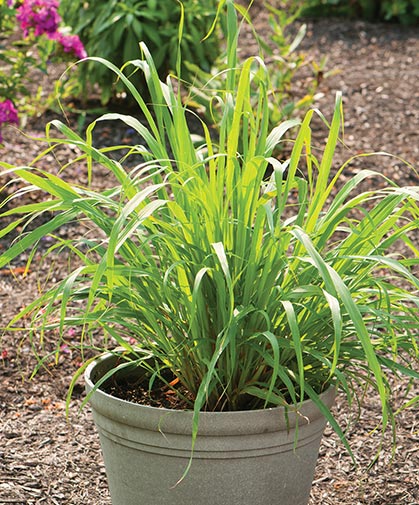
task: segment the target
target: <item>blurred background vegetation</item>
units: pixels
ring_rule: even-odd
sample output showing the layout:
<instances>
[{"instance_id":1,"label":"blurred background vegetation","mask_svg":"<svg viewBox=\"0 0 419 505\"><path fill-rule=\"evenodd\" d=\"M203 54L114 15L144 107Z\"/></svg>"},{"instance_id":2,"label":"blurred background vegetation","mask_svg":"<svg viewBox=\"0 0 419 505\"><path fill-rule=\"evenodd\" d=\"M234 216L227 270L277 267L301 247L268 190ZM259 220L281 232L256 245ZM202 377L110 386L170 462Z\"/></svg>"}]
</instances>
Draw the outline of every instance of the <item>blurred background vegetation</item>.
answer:
<instances>
[{"instance_id":1,"label":"blurred background vegetation","mask_svg":"<svg viewBox=\"0 0 419 505\"><path fill-rule=\"evenodd\" d=\"M195 89L208 79L212 79L213 88L217 83L215 76L225 68L224 35L223 16L217 16L217 11L223 3L218 0L183 0L182 5L176 0L61 0L60 11L64 20L81 39L89 55L104 57L120 68L125 62L141 57L137 43L142 40L152 53L161 78L165 78L169 72L176 73L176 64L179 48L182 55L181 77L186 86L195 85ZM311 105L316 91L319 76L325 77L325 61L312 63L312 79L308 79L306 92L294 99L291 90L295 74L308 63L298 47L305 34L303 27L296 35L295 22L302 24L307 17L338 16L384 22L397 22L405 24L414 24L419 22L419 0L273 0L266 2L256 0L248 13L248 0L240 0L237 5L246 21L250 21L249 14L265 9L270 11L269 33L254 33L260 48L260 54L271 62L274 79L272 96L276 99L276 109L281 112L271 119L275 122ZM76 86L72 88L72 93L86 98L95 91L100 93L101 102L105 105L123 93L123 86L114 80L108 69L92 62L84 66ZM203 111L208 114L211 95L210 89L208 96L195 96ZM139 88L144 87L130 65L124 70ZM183 15L183 29L181 42L179 44L179 21Z\"/></svg>"},{"instance_id":2,"label":"blurred background vegetation","mask_svg":"<svg viewBox=\"0 0 419 505\"><path fill-rule=\"evenodd\" d=\"M216 128L220 118L214 98L226 74L226 31L222 0L134 0L60 0L59 9L65 28L80 37L88 55L107 59L119 67L146 96L146 88L135 65L125 65L128 61L142 59L138 42L143 41L152 54L162 81L170 73L177 76L185 91L185 101ZM294 115L305 112L315 100L320 82L335 70L327 68L327 55L316 61L309 60L299 47L306 34L306 19L321 16L342 16L348 19L360 18L375 22L419 24L419 0L267 0L256 0L250 5L248 0L238 0L236 6L244 22L250 25L253 40L246 39L245 44L252 44L252 50L264 59L270 76L271 126ZM45 74L51 61L52 43L49 39L24 40L14 14L22 4L33 0L0 0L0 101L9 98L20 110L25 110L26 102L36 101L43 91L25 87L29 69L36 66ZM66 73L56 86L65 107L79 112L96 108L129 106L123 84L117 81L108 68L93 61L86 61ZM263 24L263 34L258 19L262 11L268 23ZM41 2L59 4L54 0L37 0L36 6ZM35 60L33 49L36 45L38 55ZM178 53L183 56L178 66ZM49 99L48 106L54 107Z\"/></svg>"},{"instance_id":3,"label":"blurred background vegetation","mask_svg":"<svg viewBox=\"0 0 419 505\"><path fill-rule=\"evenodd\" d=\"M354 18L361 18L372 21L398 22L404 24L418 24L419 20L419 0L304 0L302 14L306 16L342 16Z\"/></svg>"}]
</instances>

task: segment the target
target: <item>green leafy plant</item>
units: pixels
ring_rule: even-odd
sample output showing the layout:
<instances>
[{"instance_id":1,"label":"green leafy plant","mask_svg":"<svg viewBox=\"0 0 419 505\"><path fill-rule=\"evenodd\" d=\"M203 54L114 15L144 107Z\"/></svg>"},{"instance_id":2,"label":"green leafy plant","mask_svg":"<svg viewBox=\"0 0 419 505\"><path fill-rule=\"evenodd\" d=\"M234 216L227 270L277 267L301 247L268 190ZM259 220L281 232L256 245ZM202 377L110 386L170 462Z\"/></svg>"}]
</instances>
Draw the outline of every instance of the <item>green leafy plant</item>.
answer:
<instances>
[{"instance_id":1,"label":"green leafy plant","mask_svg":"<svg viewBox=\"0 0 419 505\"><path fill-rule=\"evenodd\" d=\"M385 20L399 20L403 24L418 24L419 20L419 2L416 0L383 0L381 8L381 12Z\"/></svg>"},{"instance_id":2,"label":"green leafy plant","mask_svg":"<svg viewBox=\"0 0 419 505\"><path fill-rule=\"evenodd\" d=\"M3 208L29 193L42 200L2 211L1 217L14 220L0 232L3 238L21 226L19 237L0 256L0 269L9 264L30 247L28 268L43 237L50 236L56 241L45 253L47 258L66 248L75 262L73 271L20 312L10 324L9 330L21 319L32 315L31 338L36 350L49 330L58 331L57 350L66 343L65 328L83 327L80 345L88 349L98 331L117 345L123 367L126 359L150 374L150 387L157 376L195 411L194 437L197 432L200 410L226 411L296 404L309 397L317 404L349 449L344 433L318 396L331 386L342 388L350 402L358 390L376 390L382 404L382 428L395 427L390 375L419 379L417 333L419 321L419 252L414 238L419 224L419 187L401 187L376 172L361 169L353 178L340 180L351 160L332 171L334 153L342 132L342 100L339 94L330 125L328 138L322 153L312 145L311 126L314 110L309 111L301 123L290 119L269 130L269 78L263 61L257 57L237 61L237 27L234 6L228 1L228 65L226 87L217 95L224 114L215 140L203 121L201 140L189 129L189 113L171 78L163 84L146 45L140 45L145 58L132 63L144 73L152 103L148 106L135 86L109 61L91 57L116 73L134 97L146 122L118 113L106 113L88 126L85 139L56 119L47 125L48 154L63 145L77 146L81 153L60 168L60 176L34 166L16 167L1 163L6 173L14 172L20 188L2 203ZM95 126L102 121L121 121L137 131L143 142L116 161L115 154L125 146L99 149L92 142ZM90 172L97 163L115 177L115 185L101 191L65 179L67 168L85 161ZM289 160L281 161L272 157L273 149L299 125ZM91 229L76 239L62 239L56 231L65 224L78 222ZM250 87L257 78L259 98L255 112ZM48 213L50 218L33 227L33 220ZM130 156L140 157L134 168L127 168ZM268 163L274 168L270 179L263 180ZM359 189L366 179L372 181L366 192ZM405 407L413 405L419 398L406 400ZM370 188L378 180L377 190Z\"/></svg>"},{"instance_id":3,"label":"green leafy plant","mask_svg":"<svg viewBox=\"0 0 419 505\"><path fill-rule=\"evenodd\" d=\"M399 22L406 25L413 24L417 24L419 20L419 4L417 0L355 0L351 1L345 0L306 0L304 13L308 15L338 15L356 17L360 17L372 21L382 20Z\"/></svg>"},{"instance_id":4,"label":"green leafy plant","mask_svg":"<svg viewBox=\"0 0 419 505\"><path fill-rule=\"evenodd\" d=\"M2 34L9 32L13 27L13 18L14 10L11 3L4 0L0 1L0 29Z\"/></svg>"},{"instance_id":5,"label":"green leafy plant","mask_svg":"<svg viewBox=\"0 0 419 505\"><path fill-rule=\"evenodd\" d=\"M176 62L179 49L179 22L182 16L183 30L180 46L184 62L188 61L207 71L219 53L219 38L215 36L203 40L210 29L216 16L217 4L216 0L185 0L182 4L176 0L166 0L158 2L154 0L132 0L126 1L108 0L104 2L100 0L91 0L87 1L62 0L61 5L63 16L67 23L74 26L76 32L84 43L89 54L100 55L120 67L127 61L139 57L139 41L144 42L153 55L155 64L161 79L170 71L176 70ZM92 90L94 85L99 85L102 102L106 103L117 94L125 90L124 85L115 81L115 75L105 67L91 64L85 74L85 78L81 86L81 92ZM132 77L137 86L147 89L142 80L135 80L139 75ZM188 74L184 66L182 76L188 80Z\"/></svg>"}]
</instances>

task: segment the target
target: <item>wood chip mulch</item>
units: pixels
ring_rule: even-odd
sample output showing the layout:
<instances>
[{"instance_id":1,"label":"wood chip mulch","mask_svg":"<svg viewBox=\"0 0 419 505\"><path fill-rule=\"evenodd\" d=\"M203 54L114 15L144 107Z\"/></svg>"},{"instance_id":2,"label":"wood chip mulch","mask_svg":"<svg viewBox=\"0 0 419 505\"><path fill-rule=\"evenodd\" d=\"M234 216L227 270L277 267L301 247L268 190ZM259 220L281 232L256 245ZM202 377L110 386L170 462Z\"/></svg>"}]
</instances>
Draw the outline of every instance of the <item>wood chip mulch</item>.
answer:
<instances>
[{"instance_id":1,"label":"wood chip mulch","mask_svg":"<svg viewBox=\"0 0 419 505\"><path fill-rule=\"evenodd\" d=\"M74 391L68 420L65 411L65 397L70 378L79 365L79 357L66 348L60 352L57 363L49 365L31 381L29 377L36 363L23 331L17 334L5 333L0 335L0 504L109 505L110 501L98 439L88 406L79 412L84 393L82 384ZM345 103L347 152L344 157L364 151L387 151L400 156L419 168L419 31L415 28L341 20L309 21L307 36L302 46L309 58L318 59L322 55L328 55L327 67L340 72L322 82L316 105L328 118L333 107L335 91L343 90ZM419 505L419 407L401 413L397 421L399 434L393 459L390 452L391 439L386 438L382 455L368 472L367 467L374 458L379 436L373 432L381 416L376 398L370 398L359 420L355 420L356 412L351 413L348 437L359 462L358 468L354 468L348 455L335 435L327 430L322 444L309 505ZM5 325L18 308L29 302L36 293L38 279L48 275L48 267L44 265L24 276L19 264L16 271L0 271L0 327ZM37 144L13 129L4 129L5 148L0 151L1 160L22 164L27 163L41 150ZM381 171L401 184L419 184L419 178L397 159L367 158L368 167ZM44 120L40 118L28 122L26 131L36 136L43 134ZM336 406L337 416L345 426L349 418L340 396ZM126 131L120 128L110 132L113 140L126 138ZM394 381L395 397L403 395L405 384ZM412 397L419 394L419 387L417 383L408 393ZM326 133L319 130L316 134L321 141ZM257 23L267 22L262 15ZM0 241L0 247L7 247L6 243ZM357 171L357 161L351 170Z\"/></svg>"}]
</instances>

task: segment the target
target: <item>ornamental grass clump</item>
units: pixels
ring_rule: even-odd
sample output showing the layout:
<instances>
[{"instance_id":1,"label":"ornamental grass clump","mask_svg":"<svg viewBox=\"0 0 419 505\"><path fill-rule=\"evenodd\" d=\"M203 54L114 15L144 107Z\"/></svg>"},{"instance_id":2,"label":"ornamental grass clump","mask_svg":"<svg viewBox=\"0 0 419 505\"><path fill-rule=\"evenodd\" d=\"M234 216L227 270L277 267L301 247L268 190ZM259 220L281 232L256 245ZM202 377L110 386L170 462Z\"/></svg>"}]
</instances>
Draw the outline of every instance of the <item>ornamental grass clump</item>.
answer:
<instances>
[{"instance_id":1,"label":"ornamental grass clump","mask_svg":"<svg viewBox=\"0 0 419 505\"><path fill-rule=\"evenodd\" d=\"M89 335L99 332L117 345L123 367L129 360L148 374L150 388L157 377L167 384L195 411L195 436L200 411L229 411L295 404L311 397L346 444L344 433L318 396L330 387L342 388L350 402L358 390L375 389L382 403L382 430L393 423L391 375L418 379L419 290L417 237L419 220L419 187L400 187L377 172L361 170L351 178L342 177L352 160L332 170L334 153L343 133L341 97L338 93L323 153L313 147L310 127L315 110L310 110L301 123L291 119L269 131L268 76L264 62L257 57L237 61L237 24L232 3L228 3L228 69L225 89L217 97L224 113L215 139L203 121L199 139L187 124L191 116L170 78L161 83L149 49L141 43L143 58L130 63L145 76L151 99L149 105L121 71L105 60L90 58L114 71L135 99L144 119L116 113L105 114L89 125L84 139L59 120L47 124L48 156L62 145L76 146L81 153L60 168L60 176L35 166L17 167L1 163L7 174L13 172L20 188L2 203L3 208L29 193L38 202L3 211L0 216L16 219L0 232L0 238L21 227L23 232L0 257L0 269L12 262L30 248L28 267L42 238L52 236L56 242L45 252L46 257L64 248L77 261L73 270L16 316L9 328L30 314L32 318L31 334L34 344L52 329L58 333L57 348L65 342L65 328L82 327L81 346L90 347ZM143 141L116 160L116 153L127 146L98 149L91 141L97 124L104 121L121 121L136 131ZM118 182L102 192L64 178L69 167L85 161L90 172L99 164ZM76 239L60 238L57 229L75 221L91 230ZM288 159L282 162L271 155L275 147L284 142L293 146ZM256 74L259 96L256 111L249 92ZM48 214L40 226L29 228L35 218ZM142 160L133 168L127 161L134 156ZM361 184L369 179L369 189L360 191ZM406 400L406 406L411 406L417 399Z\"/></svg>"}]
</instances>

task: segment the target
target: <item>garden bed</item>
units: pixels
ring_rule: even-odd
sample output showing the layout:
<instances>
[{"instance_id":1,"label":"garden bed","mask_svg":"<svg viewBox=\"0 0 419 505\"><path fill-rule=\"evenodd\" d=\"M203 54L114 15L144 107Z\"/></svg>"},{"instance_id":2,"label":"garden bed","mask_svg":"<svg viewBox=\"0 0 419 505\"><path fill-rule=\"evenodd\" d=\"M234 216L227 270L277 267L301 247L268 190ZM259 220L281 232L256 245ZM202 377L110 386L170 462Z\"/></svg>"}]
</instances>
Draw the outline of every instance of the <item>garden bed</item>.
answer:
<instances>
[{"instance_id":1,"label":"garden bed","mask_svg":"<svg viewBox=\"0 0 419 505\"><path fill-rule=\"evenodd\" d=\"M110 503L98 440L88 407L79 413L84 391L81 384L74 391L68 421L65 414L65 397L70 378L80 363L80 357L64 346L57 363L51 363L31 381L27 379L36 364L23 331L16 334L5 333L1 338L0 439L0 504L34 504L105 505ZM307 36L302 45L309 58L319 60L321 55L328 55L327 69L339 69L339 73L323 81L315 104L328 119L334 105L334 95L337 90L343 90L346 118L345 147L338 155L337 164L355 154L372 151L384 151L395 154L419 168L419 90L417 84L419 44L419 32L414 28L340 20L321 20L309 23ZM390 437L386 439L385 450L368 473L365 469L374 458L378 434L370 435L381 417L377 399L368 398L369 407L358 421L354 410L348 430L348 437L361 466L355 470L343 446L329 430L324 438L314 483L310 505L419 505L419 433L418 408L404 412L398 417L399 437L391 466ZM50 265L41 264L37 270L34 262L33 270L24 277L19 269L14 270L15 278L8 269L0 271L0 326L5 324L17 310L36 295L39 283L50 275ZM345 176L350 177L362 166L377 170L400 184L419 185L419 177L397 158L372 157L357 160L348 167ZM28 163L43 147L10 127L4 131L5 148L0 151L1 160L19 164ZM122 127L102 125L99 131L100 142L130 143L129 133ZM29 120L25 133L35 136L43 135L45 117ZM327 133L319 121L314 135L320 148ZM58 276L65 274L66 264L58 256L53 275ZM344 426L347 418L339 397L336 408ZM98 184L107 184L106 174L97 173ZM394 381L394 391L401 394L404 385ZM261 31L266 20L261 13L257 20ZM72 154L62 149L59 154L61 161ZM415 385L409 395L419 394L419 386ZM70 235L75 231L68 229L61 232ZM81 171L72 175L83 179ZM6 242L0 242L0 247L7 247Z\"/></svg>"}]
</instances>

